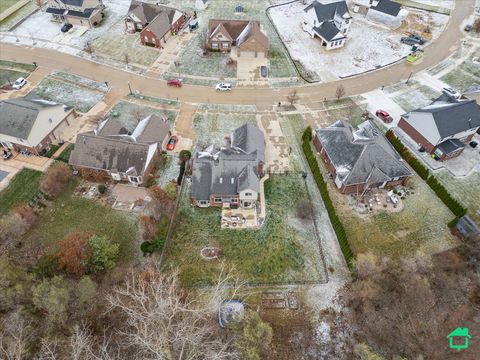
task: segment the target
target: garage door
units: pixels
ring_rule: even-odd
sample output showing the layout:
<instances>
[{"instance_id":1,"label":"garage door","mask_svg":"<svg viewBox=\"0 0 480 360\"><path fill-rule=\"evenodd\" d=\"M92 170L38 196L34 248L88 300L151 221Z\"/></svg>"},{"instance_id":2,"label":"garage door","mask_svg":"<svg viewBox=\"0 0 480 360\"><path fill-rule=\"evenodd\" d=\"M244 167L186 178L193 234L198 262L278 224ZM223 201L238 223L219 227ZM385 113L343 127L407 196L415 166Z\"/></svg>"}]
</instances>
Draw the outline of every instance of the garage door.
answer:
<instances>
[{"instance_id":1,"label":"garage door","mask_svg":"<svg viewBox=\"0 0 480 360\"><path fill-rule=\"evenodd\" d=\"M255 52L251 51L241 51L240 54L241 57L245 57L254 58L255 56Z\"/></svg>"}]
</instances>

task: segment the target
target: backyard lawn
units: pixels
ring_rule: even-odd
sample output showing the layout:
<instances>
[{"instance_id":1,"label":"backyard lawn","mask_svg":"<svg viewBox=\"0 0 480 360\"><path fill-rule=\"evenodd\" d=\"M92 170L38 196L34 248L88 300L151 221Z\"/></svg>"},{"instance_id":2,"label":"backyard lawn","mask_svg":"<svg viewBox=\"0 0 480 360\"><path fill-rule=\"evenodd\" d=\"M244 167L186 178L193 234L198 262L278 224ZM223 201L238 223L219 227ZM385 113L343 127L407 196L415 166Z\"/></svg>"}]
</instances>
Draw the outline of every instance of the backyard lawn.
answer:
<instances>
[{"instance_id":1,"label":"backyard lawn","mask_svg":"<svg viewBox=\"0 0 480 360\"><path fill-rule=\"evenodd\" d=\"M0 215L4 215L15 205L21 203L28 203L39 190L39 184L42 173L38 171L25 168L20 170L5 189L0 192Z\"/></svg>"},{"instance_id":2,"label":"backyard lawn","mask_svg":"<svg viewBox=\"0 0 480 360\"><path fill-rule=\"evenodd\" d=\"M468 215L480 225L480 173L474 173L467 177L459 179L452 177L448 171L442 171L435 174L436 178L443 184L452 195L468 208Z\"/></svg>"},{"instance_id":3,"label":"backyard lawn","mask_svg":"<svg viewBox=\"0 0 480 360\"><path fill-rule=\"evenodd\" d=\"M307 199L307 193L302 179L297 174L287 176L272 176L265 183L267 214L265 225L257 230L235 230L221 229L220 224L221 210L217 208L202 209L192 206L189 197L189 187L183 197L172 235L166 263L167 267L179 267L181 280L188 285L212 284L218 276L222 260L242 280L252 283L279 283L299 281L319 281L323 278L322 265L318 245L313 226L310 220L303 221L297 218L293 209L301 202ZM219 260L203 260L199 251L206 246L217 246L223 250L223 257Z\"/></svg>"},{"instance_id":4,"label":"backyard lawn","mask_svg":"<svg viewBox=\"0 0 480 360\"><path fill-rule=\"evenodd\" d=\"M74 148L74 144L69 144L57 158L57 160L67 163L68 163L70 156L70 155Z\"/></svg>"},{"instance_id":5,"label":"backyard lawn","mask_svg":"<svg viewBox=\"0 0 480 360\"><path fill-rule=\"evenodd\" d=\"M38 223L25 237L25 242L38 242L42 244L46 247L50 246L70 233L80 231L91 231L100 236L105 236L110 240L116 243L120 244L120 254L119 258L125 261L129 261L141 251L135 245L135 241L137 229L137 222L136 217L103 206L92 200L75 196L73 192L77 184L77 180L73 180L69 185L68 189L58 198L42 212Z\"/></svg>"}]
</instances>

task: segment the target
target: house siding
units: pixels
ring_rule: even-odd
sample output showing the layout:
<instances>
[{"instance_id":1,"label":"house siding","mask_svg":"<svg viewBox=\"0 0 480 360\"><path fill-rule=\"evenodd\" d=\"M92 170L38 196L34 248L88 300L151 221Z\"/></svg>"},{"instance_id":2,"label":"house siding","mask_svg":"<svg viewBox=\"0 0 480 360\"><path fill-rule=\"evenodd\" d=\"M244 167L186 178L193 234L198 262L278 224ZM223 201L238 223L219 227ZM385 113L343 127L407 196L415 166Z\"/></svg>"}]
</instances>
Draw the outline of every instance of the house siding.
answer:
<instances>
[{"instance_id":1,"label":"house siding","mask_svg":"<svg viewBox=\"0 0 480 360\"><path fill-rule=\"evenodd\" d=\"M436 147L432 144L424 137L412 126L403 118L401 118L398 124L399 129L400 128L408 135L418 144L425 148L428 153L433 153Z\"/></svg>"}]
</instances>

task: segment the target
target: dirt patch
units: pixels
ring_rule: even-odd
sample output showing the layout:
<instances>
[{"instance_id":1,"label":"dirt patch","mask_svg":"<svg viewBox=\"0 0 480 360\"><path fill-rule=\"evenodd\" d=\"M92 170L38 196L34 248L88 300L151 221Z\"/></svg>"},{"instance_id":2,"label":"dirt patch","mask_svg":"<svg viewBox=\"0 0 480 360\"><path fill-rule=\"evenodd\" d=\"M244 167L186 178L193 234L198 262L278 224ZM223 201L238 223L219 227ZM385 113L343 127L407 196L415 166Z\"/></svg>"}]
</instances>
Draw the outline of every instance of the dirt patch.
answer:
<instances>
[{"instance_id":1,"label":"dirt patch","mask_svg":"<svg viewBox=\"0 0 480 360\"><path fill-rule=\"evenodd\" d=\"M215 247L206 247L200 250L200 255L203 259L207 260L211 260L216 259L222 256L223 255L223 251L221 248Z\"/></svg>"}]
</instances>

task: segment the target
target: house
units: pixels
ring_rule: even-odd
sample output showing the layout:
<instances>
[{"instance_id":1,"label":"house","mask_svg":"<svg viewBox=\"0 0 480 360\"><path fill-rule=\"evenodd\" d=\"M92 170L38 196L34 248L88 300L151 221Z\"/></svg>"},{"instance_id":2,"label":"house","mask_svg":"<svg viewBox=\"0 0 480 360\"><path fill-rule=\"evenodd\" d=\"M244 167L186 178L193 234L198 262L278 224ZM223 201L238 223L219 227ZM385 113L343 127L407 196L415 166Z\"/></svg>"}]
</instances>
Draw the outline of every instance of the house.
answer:
<instances>
[{"instance_id":1,"label":"house","mask_svg":"<svg viewBox=\"0 0 480 360\"><path fill-rule=\"evenodd\" d=\"M260 21L236 20L220 20L210 19L208 27L207 42L210 49L215 51L230 52L231 50L233 56L264 58L268 57L269 47L269 42L267 36L261 31Z\"/></svg>"},{"instance_id":2,"label":"house","mask_svg":"<svg viewBox=\"0 0 480 360\"><path fill-rule=\"evenodd\" d=\"M132 0L125 21L126 31L131 33L140 32L140 40L143 45L151 46L161 48L163 43L165 43L172 35L176 35L188 20L186 13L176 9L161 5L141 2L136 0Z\"/></svg>"},{"instance_id":3,"label":"house","mask_svg":"<svg viewBox=\"0 0 480 360\"><path fill-rule=\"evenodd\" d=\"M451 98L446 95L442 95L429 105L406 114L402 115L398 125L418 146L423 148L438 160L443 161L460 155L463 151L466 143L470 142L475 133L480 127L480 109L475 100L456 100Z\"/></svg>"},{"instance_id":4,"label":"house","mask_svg":"<svg viewBox=\"0 0 480 360\"><path fill-rule=\"evenodd\" d=\"M313 38L316 36L320 38L322 46L327 50L343 47L345 43L347 35L351 22L352 17L349 12L346 1L328 2L325 0L322 2L318 1L314 1L308 6L304 10L302 25L303 30L309 34Z\"/></svg>"},{"instance_id":5,"label":"house","mask_svg":"<svg viewBox=\"0 0 480 360\"><path fill-rule=\"evenodd\" d=\"M357 130L353 129L351 125L343 121L339 121L326 128L316 130L313 144L322 158L336 185L340 192L345 194L362 193L371 188L385 188L403 184L411 174L404 161L373 123L366 121L359 125Z\"/></svg>"},{"instance_id":6,"label":"house","mask_svg":"<svg viewBox=\"0 0 480 360\"><path fill-rule=\"evenodd\" d=\"M196 0L195 3L195 8L198 10L205 10L208 6L208 0Z\"/></svg>"},{"instance_id":7,"label":"house","mask_svg":"<svg viewBox=\"0 0 480 360\"><path fill-rule=\"evenodd\" d=\"M459 219L458 220L456 224L451 231L461 238L479 237L480 235L480 228L467 214Z\"/></svg>"},{"instance_id":8,"label":"house","mask_svg":"<svg viewBox=\"0 0 480 360\"><path fill-rule=\"evenodd\" d=\"M453 332L448 335L447 334L447 339L449 339L449 346L450 348L458 350L467 349L469 345L469 339L471 339L471 335L469 335L469 331L468 328L462 328L458 327L460 328L456 328Z\"/></svg>"},{"instance_id":9,"label":"house","mask_svg":"<svg viewBox=\"0 0 480 360\"><path fill-rule=\"evenodd\" d=\"M51 144L62 140L64 130L74 121L76 114L73 108L64 105L39 98L36 94L32 93L29 96L0 101L0 142L4 147L18 151L27 150L36 155L40 155L49 149Z\"/></svg>"},{"instance_id":10,"label":"house","mask_svg":"<svg viewBox=\"0 0 480 360\"><path fill-rule=\"evenodd\" d=\"M392 29L395 29L401 26L402 22L406 17L408 13L400 4L392 0L354 0L354 11L359 12L366 15L366 19L372 22L386 26Z\"/></svg>"},{"instance_id":11,"label":"house","mask_svg":"<svg viewBox=\"0 0 480 360\"><path fill-rule=\"evenodd\" d=\"M265 163L265 143L263 131L251 124L246 124L233 131L230 138L226 138L226 146L219 148L212 145L203 150L196 153L193 162L192 178L193 178L191 195L192 203L200 207L219 206L229 207L255 208L259 200L260 180L264 174L263 168Z\"/></svg>"},{"instance_id":12,"label":"house","mask_svg":"<svg viewBox=\"0 0 480 360\"><path fill-rule=\"evenodd\" d=\"M127 181L134 185L143 185L148 181L148 177L154 166L154 161L160 151L164 150L170 136L170 125L163 119L155 115L151 115L140 121L133 131L129 131L117 121L113 119L104 120L92 131L79 134L69 160L69 164L76 168L84 176L92 174L116 181Z\"/></svg>"},{"instance_id":13,"label":"house","mask_svg":"<svg viewBox=\"0 0 480 360\"><path fill-rule=\"evenodd\" d=\"M47 5L46 12L52 14L54 20L56 21L83 26L90 28L98 25L103 19L105 15L102 11L106 8L101 0L49 0Z\"/></svg>"}]
</instances>

